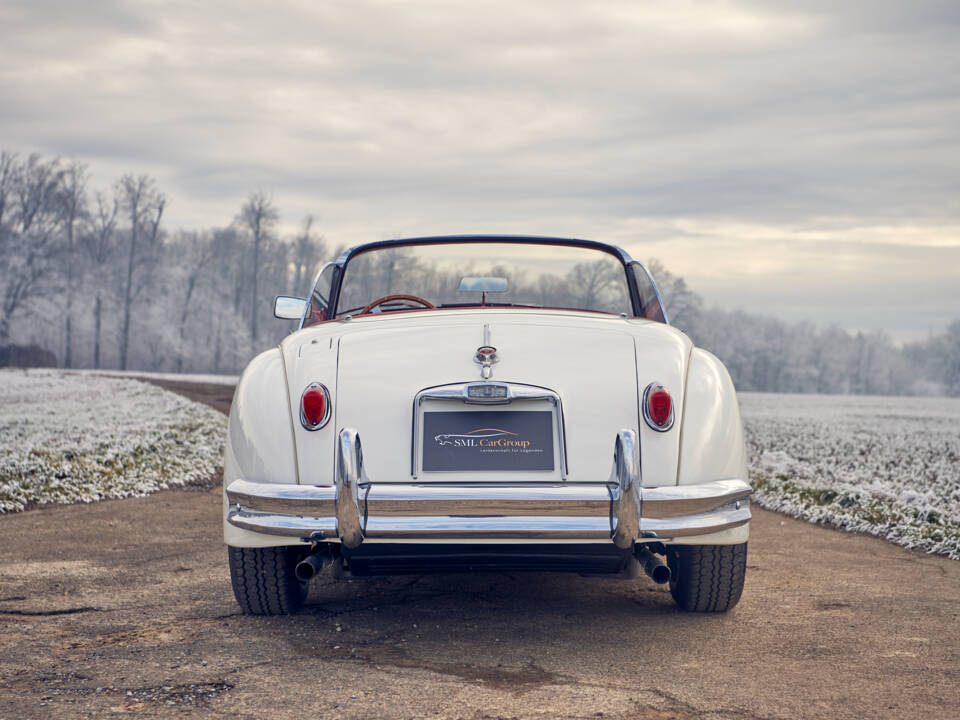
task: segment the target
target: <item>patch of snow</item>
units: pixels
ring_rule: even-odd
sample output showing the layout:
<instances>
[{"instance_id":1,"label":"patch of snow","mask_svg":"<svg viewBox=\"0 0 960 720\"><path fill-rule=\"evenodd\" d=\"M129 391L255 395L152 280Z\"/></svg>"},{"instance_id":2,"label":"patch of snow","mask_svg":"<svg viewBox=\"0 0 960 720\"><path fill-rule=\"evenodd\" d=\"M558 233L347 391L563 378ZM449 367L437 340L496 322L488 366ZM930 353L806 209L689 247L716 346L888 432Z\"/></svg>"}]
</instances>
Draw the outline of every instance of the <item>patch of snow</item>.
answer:
<instances>
[{"instance_id":1,"label":"patch of snow","mask_svg":"<svg viewBox=\"0 0 960 720\"><path fill-rule=\"evenodd\" d=\"M91 502L105 499L144 495L162 489L204 482L221 472L227 418L211 408L144 382L92 374L68 374L53 370L0 370L0 513L22 510L28 504Z\"/></svg>"}]
</instances>

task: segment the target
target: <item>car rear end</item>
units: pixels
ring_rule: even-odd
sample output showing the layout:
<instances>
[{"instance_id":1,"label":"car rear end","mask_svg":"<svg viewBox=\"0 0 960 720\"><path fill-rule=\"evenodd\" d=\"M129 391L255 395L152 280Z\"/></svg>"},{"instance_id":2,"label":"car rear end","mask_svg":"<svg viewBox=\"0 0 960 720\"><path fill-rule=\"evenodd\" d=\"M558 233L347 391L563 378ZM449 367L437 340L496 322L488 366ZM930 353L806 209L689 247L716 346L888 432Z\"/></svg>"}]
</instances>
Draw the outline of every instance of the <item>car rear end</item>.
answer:
<instances>
[{"instance_id":1,"label":"car rear end","mask_svg":"<svg viewBox=\"0 0 960 720\"><path fill-rule=\"evenodd\" d=\"M273 584L293 603L302 584L328 564L355 575L492 570L548 570L633 576L644 571L657 582L669 582L681 608L724 611L740 598L750 511L739 416L728 377L682 334L663 324L614 315L487 309L411 313L408 317L360 317L292 335L278 350L289 439L279 443L295 456L295 476L279 482L269 458L250 459L245 433L232 427L225 481L225 536L243 588L254 570L240 566L244 548L259 548L272 559ZM699 574L730 567L722 588L705 596L697 587ZM243 591L248 611L274 611ZM271 423L282 424L274 408Z\"/></svg>"}]
</instances>

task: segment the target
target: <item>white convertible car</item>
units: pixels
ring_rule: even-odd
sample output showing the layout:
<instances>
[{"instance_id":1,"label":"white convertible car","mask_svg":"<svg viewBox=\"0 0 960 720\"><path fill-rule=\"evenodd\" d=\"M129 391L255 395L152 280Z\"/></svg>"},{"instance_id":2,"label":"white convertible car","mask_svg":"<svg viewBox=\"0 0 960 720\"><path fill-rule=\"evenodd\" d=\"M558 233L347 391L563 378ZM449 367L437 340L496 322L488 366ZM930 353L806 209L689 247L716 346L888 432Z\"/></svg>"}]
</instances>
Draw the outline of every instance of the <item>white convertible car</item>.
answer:
<instances>
[{"instance_id":1,"label":"white convertible car","mask_svg":"<svg viewBox=\"0 0 960 720\"><path fill-rule=\"evenodd\" d=\"M225 461L223 527L235 597L245 613L288 614L302 606L310 579L329 564L335 576L474 571L558 571L638 577L643 571L656 583L667 583L679 608L691 611L726 611L739 601L744 581L750 509L742 423L733 386L724 365L667 323L655 284L642 264L617 247L591 241L534 237L469 236L417 238L376 242L352 248L321 270L308 300L278 296L274 313L301 325L278 346L255 357L241 376L232 404Z\"/></svg>"}]
</instances>

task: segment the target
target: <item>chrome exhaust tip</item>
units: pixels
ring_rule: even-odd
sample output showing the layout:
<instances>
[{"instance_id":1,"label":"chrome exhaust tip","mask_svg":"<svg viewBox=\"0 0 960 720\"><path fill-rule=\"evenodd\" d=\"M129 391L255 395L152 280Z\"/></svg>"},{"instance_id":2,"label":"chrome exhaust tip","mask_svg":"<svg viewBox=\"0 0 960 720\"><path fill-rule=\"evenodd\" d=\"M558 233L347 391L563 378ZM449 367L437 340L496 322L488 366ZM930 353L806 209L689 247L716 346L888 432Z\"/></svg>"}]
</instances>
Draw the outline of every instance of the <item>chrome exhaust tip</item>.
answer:
<instances>
[{"instance_id":1,"label":"chrome exhaust tip","mask_svg":"<svg viewBox=\"0 0 960 720\"><path fill-rule=\"evenodd\" d=\"M304 583L308 582L320 573L328 559L318 553L316 553L306 557L295 566L295 576L299 581Z\"/></svg>"},{"instance_id":2,"label":"chrome exhaust tip","mask_svg":"<svg viewBox=\"0 0 960 720\"><path fill-rule=\"evenodd\" d=\"M639 544L636 549L636 556L646 574L657 584L666 584L671 580L672 573L669 567L662 558L656 555L647 548Z\"/></svg>"}]
</instances>

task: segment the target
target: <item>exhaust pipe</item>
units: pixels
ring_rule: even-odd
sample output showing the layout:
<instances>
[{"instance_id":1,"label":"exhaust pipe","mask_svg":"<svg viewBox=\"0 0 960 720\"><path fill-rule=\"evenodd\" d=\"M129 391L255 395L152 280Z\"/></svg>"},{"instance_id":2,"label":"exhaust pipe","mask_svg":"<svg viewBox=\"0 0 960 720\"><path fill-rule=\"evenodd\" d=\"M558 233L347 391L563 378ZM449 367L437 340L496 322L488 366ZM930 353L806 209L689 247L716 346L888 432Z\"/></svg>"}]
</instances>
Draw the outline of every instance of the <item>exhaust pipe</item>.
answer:
<instances>
[{"instance_id":1,"label":"exhaust pipe","mask_svg":"<svg viewBox=\"0 0 960 720\"><path fill-rule=\"evenodd\" d=\"M658 556L653 553L646 547L638 545L636 549L636 556L646 574L657 584L664 584L669 582L672 574L668 565Z\"/></svg>"},{"instance_id":2,"label":"exhaust pipe","mask_svg":"<svg viewBox=\"0 0 960 720\"><path fill-rule=\"evenodd\" d=\"M295 576L301 582L306 583L313 579L316 575L320 573L324 566L331 560L328 554L315 553L306 557L295 566Z\"/></svg>"}]
</instances>

